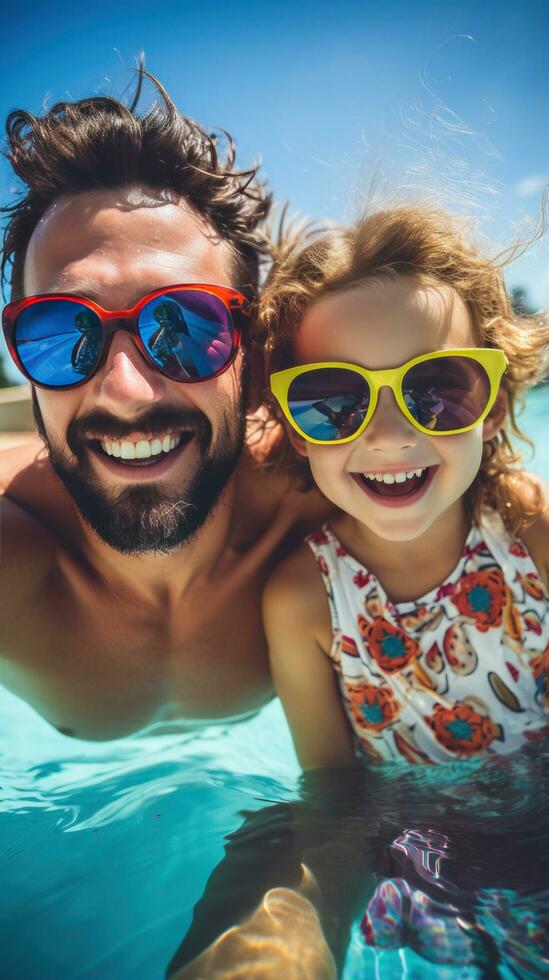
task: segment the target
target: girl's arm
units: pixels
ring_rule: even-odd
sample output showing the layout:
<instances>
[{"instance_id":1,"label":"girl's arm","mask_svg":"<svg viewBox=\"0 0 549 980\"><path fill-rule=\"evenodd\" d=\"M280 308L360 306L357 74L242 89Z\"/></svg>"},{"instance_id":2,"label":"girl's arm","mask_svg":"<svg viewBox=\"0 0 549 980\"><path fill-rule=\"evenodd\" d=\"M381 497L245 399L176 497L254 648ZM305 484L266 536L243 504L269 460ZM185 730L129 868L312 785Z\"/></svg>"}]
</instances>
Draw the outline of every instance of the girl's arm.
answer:
<instances>
[{"instance_id":1,"label":"girl's arm","mask_svg":"<svg viewBox=\"0 0 549 980\"><path fill-rule=\"evenodd\" d=\"M325 652L331 641L331 627L329 609L321 578L309 549L305 545L280 565L267 583L263 604L264 620L270 654L271 669L275 687L280 698L291 730L298 759L303 769L353 765L356 761L350 727L342 705L335 672Z\"/></svg>"}]
</instances>

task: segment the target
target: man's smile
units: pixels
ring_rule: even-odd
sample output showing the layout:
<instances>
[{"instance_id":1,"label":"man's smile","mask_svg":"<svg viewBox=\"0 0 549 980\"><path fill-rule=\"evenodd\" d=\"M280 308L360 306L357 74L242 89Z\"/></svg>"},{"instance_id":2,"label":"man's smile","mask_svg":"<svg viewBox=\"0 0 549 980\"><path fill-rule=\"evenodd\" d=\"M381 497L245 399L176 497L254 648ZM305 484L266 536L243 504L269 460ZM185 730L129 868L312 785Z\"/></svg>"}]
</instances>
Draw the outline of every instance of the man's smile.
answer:
<instances>
[{"instance_id":1,"label":"man's smile","mask_svg":"<svg viewBox=\"0 0 549 980\"><path fill-rule=\"evenodd\" d=\"M87 444L94 455L109 472L116 476L122 476L125 480L140 481L157 478L165 475L182 456L186 448L194 439L194 433L187 431L172 435L167 435L162 438L141 439L136 442L129 440L94 440Z\"/></svg>"},{"instance_id":2,"label":"man's smile","mask_svg":"<svg viewBox=\"0 0 549 980\"><path fill-rule=\"evenodd\" d=\"M169 452L178 446L182 437L182 433L177 434L168 434L161 437L133 439L134 440L125 439L121 440L111 439L100 440L102 450L110 456L124 460L143 460Z\"/></svg>"}]
</instances>

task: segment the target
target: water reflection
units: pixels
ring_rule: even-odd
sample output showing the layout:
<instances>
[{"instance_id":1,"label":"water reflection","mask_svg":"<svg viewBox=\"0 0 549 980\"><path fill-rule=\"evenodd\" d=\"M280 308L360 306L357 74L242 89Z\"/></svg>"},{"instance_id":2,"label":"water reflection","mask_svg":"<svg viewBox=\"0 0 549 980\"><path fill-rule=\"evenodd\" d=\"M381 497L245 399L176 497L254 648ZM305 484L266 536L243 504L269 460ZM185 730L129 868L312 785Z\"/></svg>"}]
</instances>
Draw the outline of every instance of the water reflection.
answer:
<instances>
[{"instance_id":1,"label":"water reflection","mask_svg":"<svg viewBox=\"0 0 549 980\"><path fill-rule=\"evenodd\" d=\"M485 959L470 922L461 917L457 908L451 904L435 901L419 889L412 889L406 879L394 878L381 881L369 902L360 926L366 944L377 949L398 949L408 947L430 962L456 965L471 964Z\"/></svg>"},{"instance_id":2,"label":"water reflection","mask_svg":"<svg viewBox=\"0 0 549 980\"><path fill-rule=\"evenodd\" d=\"M273 942L280 924L276 914L265 916L265 896L272 889L289 889L314 909L339 969L347 980L369 977L518 977L527 980L549 976L548 905L549 836L547 826L548 743L539 741L520 754L437 767L392 766L366 770L318 771L303 778L298 799L246 815L243 825L227 839L224 858L213 873L194 912L193 921L167 972L181 980L196 976L197 956L215 954L216 976L233 976L231 965L245 977L273 976L273 944L279 954L278 975L291 977L300 950L323 951L314 921L297 908L293 914L301 929L288 930L283 944ZM326 964L313 976L331 975ZM304 867L309 877L304 887Z\"/></svg>"},{"instance_id":3,"label":"water reflection","mask_svg":"<svg viewBox=\"0 0 549 980\"><path fill-rule=\"evenodd\" d=\"M244 724L194 734L144 735L114 743L85 743L62 737L22 702L0 690L2 726L0 778L1 978L88 980L159 980L181 942L180 966L202 952L225 929L236 928L230 941L238 946L244 980L259 976L288 980L307 961L316 980L330 967L321 924L345 980L418 980L475 980L492 976L512 980L549 976L547 958L548 880L547 747L540 740L521 755L421 768L403 764L366 773L362 779L348 772L314 774L299 784L289 736L278 701ZM360 926L368 907L378 915L373 925L381 930L380 905L370 905L381 884L396 881L402 890L402 928L383 944L369 945ZM464 962L462 940L472 944L473 962ZM451 962L440 962L440 953L452 949Z\"/></svg>"}]
</instances>

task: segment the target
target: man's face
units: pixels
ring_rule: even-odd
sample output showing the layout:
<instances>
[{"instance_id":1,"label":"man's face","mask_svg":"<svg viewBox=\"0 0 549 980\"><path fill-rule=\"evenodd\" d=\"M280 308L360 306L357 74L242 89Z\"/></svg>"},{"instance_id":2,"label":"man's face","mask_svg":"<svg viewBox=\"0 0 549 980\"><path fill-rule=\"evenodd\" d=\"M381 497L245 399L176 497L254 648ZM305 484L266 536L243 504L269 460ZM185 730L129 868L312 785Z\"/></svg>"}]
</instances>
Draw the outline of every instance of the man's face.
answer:
<instances>
[{"instance_id":1,"label":"man's face","mask_svg":"<svg viewBox=\"0 0 549 980\"><path fill-rule=\"evenodd\" d=\"M236 465L243 446L246 393L241 351L229 369L216 379L190 385L171 381L145 362L128 333L119 330L114 336L105 363L86 385L66 391L33 390L35 419L49 452L53 468L65 484L86 522L112 547L124 553L166 552L191 539L212 511ZM25 262L25 295L68 292L92 299L106 309L128 309L147 293L163 286L198 282L232 286L233 255L227 243L220 242L183 199L153 201L123 190L93 191L59 199L45 215L32 236ZM117 460L103 450L113 441L135 443L155 439L154 452L162 442L162 452L144 460Z\"/></svg>"}]
</instances>

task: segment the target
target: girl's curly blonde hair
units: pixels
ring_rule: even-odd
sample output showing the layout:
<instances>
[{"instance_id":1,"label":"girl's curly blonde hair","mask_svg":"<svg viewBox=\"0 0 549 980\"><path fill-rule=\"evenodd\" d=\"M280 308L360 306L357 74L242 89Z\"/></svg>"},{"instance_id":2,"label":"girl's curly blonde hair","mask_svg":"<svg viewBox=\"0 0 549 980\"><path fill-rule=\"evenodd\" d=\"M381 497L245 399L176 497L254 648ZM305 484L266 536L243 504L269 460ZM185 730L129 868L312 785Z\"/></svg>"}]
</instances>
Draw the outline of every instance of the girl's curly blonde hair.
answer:
<instances>
[{"instance_id":1,"label":"girl's curly blonde hair","mask_svg":"<svg viewBox=\"0 0 549 980\"><path fill-rule=\"evenodd\" d=\"M510 364L501 382L509 403L505 419L499 433L485 443L480 471L465 497L470 517L478 521L482 506L497 508L510 532L516 534L529 525L544 507L539 484L517 466L523 456L513 448L511 433L529 442L516 423L516 414L528 388L546 378L549 328L546 316L516 316L503 281L502 268L521 250L520 245L493 259L486 258L476 246L467 241L463 223L440 210L423 205L398 205L369 214L347 227L315 232L302 228L279 245L257 309L256 322L259 342L265 347L267 375L293 364L292 340L309 306L322 297L339 292L369 279L397 275L407 276L427 285L447 284L460 296L469 311L478 346L503 348ZM305 487L312 484L307 464L292 450L288 440L281 438L271 462L305 478ZM280 419L279 410L268 390L264 396L273 418Z\"/></svg>"}]
</instances>

